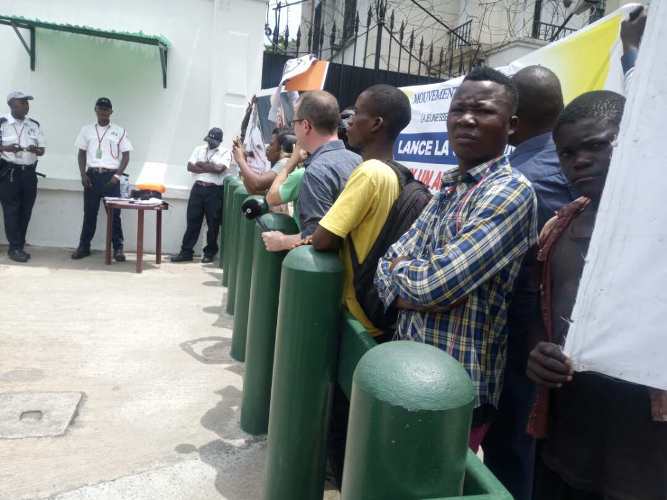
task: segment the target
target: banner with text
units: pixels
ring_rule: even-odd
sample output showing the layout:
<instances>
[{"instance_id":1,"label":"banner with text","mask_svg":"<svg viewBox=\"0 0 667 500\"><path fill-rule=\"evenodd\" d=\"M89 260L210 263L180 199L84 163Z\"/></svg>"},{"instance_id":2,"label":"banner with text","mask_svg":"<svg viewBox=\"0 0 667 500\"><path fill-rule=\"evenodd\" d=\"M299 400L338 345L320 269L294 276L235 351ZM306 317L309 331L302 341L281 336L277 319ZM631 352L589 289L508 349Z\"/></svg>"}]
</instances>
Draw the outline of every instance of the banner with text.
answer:
<instances>
[{"instance_id":1,"label":"banner with text","mask_svg":"<svg viewBox=\"0 0 667 500\"><path fill-rule=\"evenodd\" d=\"M634 9L634 5L627 5L596 22L559 41L552 43L517 60L499 70L510 75L527 66L538 64L549 68L557 74L561 82L566 103L583 93L591 90L608 89L623 93L623 73L620 61L621 53L619 34L621 21ZM394 145L394 158L411 169L417 178L435 190L440 188L442 174L457 165L456 156L450 147L447 132L447 116L453 94L461 83L463 76L448 81L432 84L402 88L412 103L412 120L399 136Z\"/></svg>"}]
</instances>

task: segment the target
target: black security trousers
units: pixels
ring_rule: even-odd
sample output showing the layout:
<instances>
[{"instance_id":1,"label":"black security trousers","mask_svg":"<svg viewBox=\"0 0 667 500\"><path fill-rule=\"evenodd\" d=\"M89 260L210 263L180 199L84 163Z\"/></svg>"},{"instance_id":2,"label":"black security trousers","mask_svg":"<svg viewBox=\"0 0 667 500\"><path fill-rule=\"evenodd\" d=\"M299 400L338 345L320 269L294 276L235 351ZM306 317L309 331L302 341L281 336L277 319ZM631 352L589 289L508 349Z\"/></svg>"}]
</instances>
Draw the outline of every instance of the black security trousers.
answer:
<instances>
[{"instance_id":1,"label":"black security trousers","mask_svg":"<svg viewBox=\"0 0 667 500\"><path fill-rule=\"evenodd\" d=\"M199 237L204 217L206 218L207 228L207 243L203 250L203 255L213 257L218 251L218 238L222 215L222 203L223 189L221 185L206 186L195 183L191 191L187 207L187 225L185 234L182 243L181 254L185 256L192 256L194 247Z\"/></svg>"},{"instance_id":2,"label":"black security trousers","mask_svg":"<svg viewBox=\"0 0 667 500\"><path fill-rule=\"evenodd\" d=\"M83 225L80 239L79 248L86 250L90 249L91 242L95 234L100 203L103 197L120 197L120 183L110 183L116 170L110 170L102 172L88 171L86 174L91 181L92 187L84 189L84 212ZM122 250L123 246L123 235L121 223L120 210L114 209L112 215L112 242L114 250Z\"/></svg>"},{"instance_id":3,"label":"black security trousers","mask_svg":"<svg viewBox=\"0 0 667 500\"><path fill-rule=\"evenodd\" d=\"M23 249L27 231L37 193L37 178L34 166L12 166L4 162L0 172L2 176L0 180L0 199L3 209L5 232L11 250Z\"/></svg>"}]
</instances>

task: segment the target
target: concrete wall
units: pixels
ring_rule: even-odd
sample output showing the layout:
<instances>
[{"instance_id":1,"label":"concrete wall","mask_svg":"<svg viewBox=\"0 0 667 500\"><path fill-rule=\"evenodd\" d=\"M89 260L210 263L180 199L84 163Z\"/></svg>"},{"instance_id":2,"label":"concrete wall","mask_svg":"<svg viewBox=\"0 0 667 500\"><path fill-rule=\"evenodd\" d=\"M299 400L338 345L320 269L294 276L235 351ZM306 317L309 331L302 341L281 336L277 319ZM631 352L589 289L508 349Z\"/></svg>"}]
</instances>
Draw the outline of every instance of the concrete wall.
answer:
<instances>
[{"instance_id":1,"label":"concrete wall","mask_svg":"<svg viewBox=\"0 0 667 500\"><path fill-rule=\"evenodd\" d=\"M38 29L36 35L37 56L36 71L30 72L28 55L10 27L0 26L3 70L0 74L0 98L16 88L34 94L30 115L42 123L49 147L38 168L49 176L40 182L40 189L28 236L31 245L76 246L82 219L82 196L73 142L81 126L94 121L93 105L98 96L108 96L115 106L112 120L125 127L134 146L128 171L131 180L136 178L145 161L168 163L166 199L173 205L164 218L164 251L177 251L185 225L185 207L191 180L185 169L187 158L211 126L221 126L225 133L224 144L228 147L236 134L248 99L260 86L264 20L266 4L264 0L114 0L2 0L2 14L23 16L52 22L85 25L101 29L159 34L170 40L167 89L163 89L159 55L155 47ZM124 214L127 249L134 249L135 213ZM152 249L152 223L148 223L145 248ZM99 229L92 246L100 249L103 244L103 234Z\"/></svg>"},{"instance_id":2,"label":"concrete wall","mask_svg":"<svg viewBox=\"0 0 667 500\"><path fill-rule=\"evenodd\" d=\"M508 65L510 63L548 44L547 42L531 39L521 39L512 42L502 47L489 52L487 54L486 65L496 68Z\"/></svg>"}]
</instances>

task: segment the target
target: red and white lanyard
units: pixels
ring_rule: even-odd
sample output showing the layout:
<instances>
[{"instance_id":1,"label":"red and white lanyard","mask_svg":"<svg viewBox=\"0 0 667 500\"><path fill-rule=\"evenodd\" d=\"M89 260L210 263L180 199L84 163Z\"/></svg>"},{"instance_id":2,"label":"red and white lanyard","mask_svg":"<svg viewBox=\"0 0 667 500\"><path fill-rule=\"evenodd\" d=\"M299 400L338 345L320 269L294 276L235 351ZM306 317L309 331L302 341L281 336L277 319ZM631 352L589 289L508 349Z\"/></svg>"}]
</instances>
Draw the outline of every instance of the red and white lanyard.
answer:
<instances>
[{"instance_id":1,"label":"red and white lanyard","mask_svg":"<svg viewBox=\"0 0 667 500\"><path fill-rule=\"evenodd\" d=\"M98 130L97 124L95 124L95 129L98 141L98 150L102 150L101 145L103 140L105 136L109 130L110 129L110 125L109 124L100 138L100 136Z\"/></svg>"},{"instance_id":2,"label":"red and white lanyard","mask_svg":"<svg viewBox=\"0 0 667 500\"><path fill-rule=\"evenodd\" d=\"M118 159L120 155L120 146L125 136L126 132L124 129L123 132L119 141L118 142L117 147L117 151L116 155L113 154L111 141L110 140L109 147L110 153L113 159Z\"/></svg>"},{"instance_id":3,"label":"red and white lanyard","mask_svg":"<svg viewBox=\"0 0 667 500\"><path fill-rule=\"evenodd\" d=\"M11 125L14 129L17 136L17 145L20 146L21 146L20 140L21 141L22 134L25 128L25 122L24 122L21 128L20 133L17 129L15 123Z\"/></svg>"}]
</instances>

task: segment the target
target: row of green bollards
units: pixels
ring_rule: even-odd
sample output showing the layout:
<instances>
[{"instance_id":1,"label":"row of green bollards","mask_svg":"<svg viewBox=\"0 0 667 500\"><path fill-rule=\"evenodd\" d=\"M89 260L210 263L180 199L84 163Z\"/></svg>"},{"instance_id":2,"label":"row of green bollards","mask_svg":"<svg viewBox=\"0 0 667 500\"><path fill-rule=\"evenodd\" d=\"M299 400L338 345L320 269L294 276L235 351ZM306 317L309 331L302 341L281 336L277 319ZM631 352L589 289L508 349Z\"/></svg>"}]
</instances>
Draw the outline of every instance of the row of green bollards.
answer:
<instances>
[{"instance_id":1,"label":"row of green bollards","mask_svg":"<svg viewBox=\"0 0 667 500\"><path fill-rule=\"evenodd\" d=\"M262 229L258 224L255 229L252 272L250 291L242 401L241 414L241 427L244 431L254 435L266 434L268 427L276 331L282 262L287 252L267 252L261 237ZM298 229L294 219L288 215L271 213L261 216L260 222L264 229L280 231L286 234L296 234Z\"/></svg>"},{"instance_id":2,"label":"row of green bollards","mask_svg":"<svg viewBox=\"0 0 667 500\"><path fill-rule=\"evenodd\" d=\"M264 230L276 230L288 234L296 234L298 229L292 217L284 214L266 214L261 217L262 229L253 221L242 216L241 207L246 201L255 198L261 202L261 197L248 196L239 178L231 177L224 185L224 203L222 241L221 248L226 249L222 258L223 284L228 286L227 312L234 315L231 355L235 360L246 363L241 420L241 426L245 431L255 435L264 434L268 431L269 408L281 268L282 261L287 252L267 252L260 234Z\"/></svg>"},{"instance_id":3,"label":"row of green bollards","mask_svg":"<svg viewBox=\"0 0 667 500\"><path fill-rule=\"evenodd\" d=\"M244 196L237 188L236 192L242 199L237 212L239 218L237 235L238 235L235 279L236 283L235 290L233 331L231 353L232 358L240 362L245 362L245 357L250 289L253 261L255 222L241 215L241 205L247 198L247 192Z\"/></svg>"},{"instance_id":4,"label":"row of green bollards","mask_svg":"<svg viewBox=\"0 0 667 500\"><path fill-rule=\"evenodd\" d=\"M267 463L264 500L321 500L323 494L326 459L326 443L331 402L335 380L343 275L343 266L336 254L315 252L311 246L303 246L290 251L283 262L281 280L270 408Z\"/></svg>"},{"instance_id":5,"label":"row of green bollards","mask_svg":"<svg viewBox=\"0 0 667 500\"><path fill-rule=\"evenodd\" d=\"M237 177L233 176L226 176L223 182L223 208L222 227L220 233L221 238L220 251L220 266L223 270L222 283L223 286L228 286L229 280L229 261L233 243L233 239L231 235L232 231L232 218L235 214L232 213L232 206L233 192L238 186L242 184L241 180Z\"/></svg>"},{"instance_id":6,"label":"row of green bollards","mask_svg":"<svg viewBox=\"0 0 667 500\"><path fill-rule=\"evenodd\" d=\"M254 435L269 432L264 500L320 500L323 494L327 435L340 341L341 297L343 268L337 255L315 252L309 245L288 252L270 253L265 250L261 236L262 230L278 230L288 234L298 232L292 218L278 213L260 216L260 225L241 216L241 204L249 197L238 179L225 185L224 248L222 264L228 287L228 312L235 314L231 356L246 362L240 427ZM474 396L472 382L461 365L440 349L413 342L393 342L371 348L358 362L353 377L342 493L342 500L434 500L472 497L487 500L510 499L509 494L467 448Z\"/></svg>"},{"instance_id":7,"label":"row of green bollards","mask_svg":"<svg viewBox=\"0 0 667 500\"><path fill-rule=\"evenodd\" d=\"M242 202L249 195L243 185L239 184L232 192L231 207L230 230L229 237L231 245L229 245L229 259L228 263L229 273L226 310L227 314L233 315L235 307L235 296L237 280L236 280L238 265L238 258L240 254L240 239L241 215L240 211Z\"/></svg>"}]
</instances>

